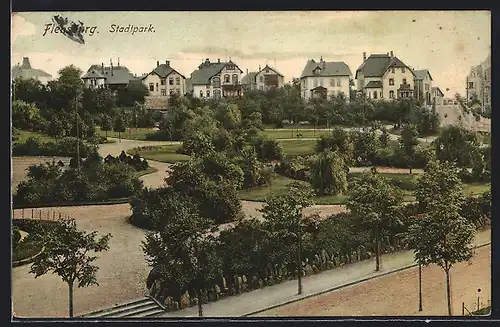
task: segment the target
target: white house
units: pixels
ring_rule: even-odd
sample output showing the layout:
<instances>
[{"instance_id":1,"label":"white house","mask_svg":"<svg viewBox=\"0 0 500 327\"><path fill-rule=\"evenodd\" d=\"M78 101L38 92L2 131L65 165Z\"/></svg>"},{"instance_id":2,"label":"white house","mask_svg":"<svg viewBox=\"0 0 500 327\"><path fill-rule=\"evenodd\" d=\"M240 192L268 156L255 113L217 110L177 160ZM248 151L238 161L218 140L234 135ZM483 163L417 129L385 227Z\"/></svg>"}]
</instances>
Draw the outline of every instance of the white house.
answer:
<instances>
[{"instance_id":1,"label":"white house","mask_svg":"<svg viewBox=\"0 0 500 327\"><path fill-rule=\"evenodd\" d=\"M436 105L443 105L444 103L444 94L440 89L439 87L432 87L431 90L431 103L435 102Z\"/></svg>"},{"instance_id":2,"label":"white house","mask_svg":"<svg viewBox=\"0 0 500 327\"><path fill-rule=\"evenodd\" d=\"M238 97L243 95L243 87L241 79L242 71L237 65L230 60L227 62L221 62L219 58L216 63L213 63L207 58L191 75L189 82L190 86L188 93L191 93L193 97L202 98L221 98Z\"/></svg>"},{"instance_id":3,"label":"white house","mask_svg":"<svg viewBox=\"0 0 500 327\"><path fill-rule=\"evenodd\" d=\"M86 73L86 74L82 76L83 81L86 88L104 88L106 85L106 81L107 77L103 74L104 68L102 67L99 71L94 68L93 68Z\"/></svg>"},{"instance_id":4,"label":"white house","mask_svg":"<svg viewBox=\"0 0 500 327\"><path fill-rule=\"evenodd\" d=\"M301 95L303 99L307 100L313 97L328 97L332 95L336 95L343 93L347 100L349 100L350 94L350 81L352 74L347 64L343 62L330 62L324 61L322 57L318 63L312 59L308 61L300 77Z\"/></svg>"},{"instance_id":5,"label":"white house","mask_svg":"<svg viewBox=\"0 0 500 327\"><path fill-rule=\"evenodd\" d=\"M259 70L255 76L255 85L258 90L269 90L269 89L282 87L284 84L284 76L275 69L267 65L263 68L261 70L259 65Z\"/></svg>"},{"instance_id":6,"label":"white house","mask_svg":"<svg viewBox=\"0 0 500 327\"><path fill-rule=\"evenodd\" d=\"M355 78L357 82L357 90L365 94L368 98L377 99L391 99L408 98L414 96L414 89L413 84L415 76L414 72L398 58L392 52L385 54L372 54L366 59L366 53L363 53L363 62L357 70Z\"/></svg>"},{"instance_id":7,"label":"white house","mask_svg":"<svg viewBox=\"0 0 500 327\"><path fill-rule=\"evenodd\" d=\"M107 88L115 91L118 89L127 87L131 81L137 82L138 80L130 70L126 67L120 65L119 58L118 60L117 66L114 66L112 60L110 60L110 66L104 66L103 62L101 65L95 64L90 67L87 72L82 78L84 82L87 87L94 87L103 85Z\"/></svg>"},{"instance_id":8,"label":"white house","mask_svg":"<svg viewBox=\"0 0 500 327\"><path fill-rule=\"evenodd\" d=\"M42 70L32 68L28 57L24 57L21 65L18 64L12 68L11 72L12 76L12 80L15 80L16 78L27 79L33 78L39 80L42 84L46 85L48 81L52 79L51 75Z\"/></svg>"},{"instance_id":9,"label":"white house","mask_svg":"<svg viewBox=\"0 0 500 327\"><path fill-rule=\"evenodd\" d=\"M170 61L166 61L163 65L157 60L157 66L152 71L141 78L142 83L148 88L150 96L164 97L168 97L173 94L181 96L186 93L186 77L170 66Z\"/></svg>"}]
</instances>

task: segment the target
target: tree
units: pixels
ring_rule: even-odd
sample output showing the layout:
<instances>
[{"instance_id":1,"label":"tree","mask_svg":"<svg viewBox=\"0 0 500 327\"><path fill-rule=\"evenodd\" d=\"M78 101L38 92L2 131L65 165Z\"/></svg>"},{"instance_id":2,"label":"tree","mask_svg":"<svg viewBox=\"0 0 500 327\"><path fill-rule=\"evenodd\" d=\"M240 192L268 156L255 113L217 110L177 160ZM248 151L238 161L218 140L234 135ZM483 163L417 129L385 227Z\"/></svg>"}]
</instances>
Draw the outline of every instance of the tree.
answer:
<instances>
[{"instance_id":1,"label":"tree","mask_svg":"<svg viewBox=\"0 0 500 327\"><path fill-rule=\"evenodd\" d=\"M449 161L457 163L458 167L468 167L473 161L474 152L479 148L480 142L477 134L473 131L465 129L464 127L452 125L448 125L441 130L439 136L435 141L436 158L441 161Z\"/></svg>"},{"instance_id":2,"label":"tree","mask_svg":"<svg viewBox=\"0 0 500 327\"><path fill-rule=\"evenodd\" d=\"M468 220L461 216L461 209L464 199L462 192L462 185L456 164L449 162L434 161L429 164L429 168L419 179L415 194L420 207L423 213L418 221L409 228L406 236L408 245L414 252L415 260L422 265L436 264L444 270L446 277L446 288L448 308L448 314L451 315L450 270L454 264L469 260L473 257L473 252L474 227Z\"/></svg>"},{"instance_id":3,"label":"tree","mask_svg":"<svg viewBox=\"0 0 500 327\"><path fill-rule=\"evenodd\" d=\"M32 130L39 125L41 120L40 111L35 104L31 103L27 103L21 100L17 100L12 103L12 126L21 129Z\"/></svg>"},{"instance_id":4,"label":"tree","mask_svg":"<svg viewBox=\"0 0 500 327\"><path fill-rule=\"evenodd\" d=\"M27 103L34 103L38 108L42 109L46 109L46 104L48 93L46 87L37 79L33 78L25 79L18 76L13 82L13 95L12 97L13 101L19 100L23 101Z\"/></svg>"},{"instance_id":5,"label":"tree","mask_svg":"<svg viewBox=\"0 0 500 327\"><path fill-rule=\"evenodd\" d=\"M345 192L347 189L347 179L346 166L342 156L335 152L331 152L330 150L326 150L313 158L311 162L311 184L317 195L323 196L324 195L336 195Z\"/></svg>"},{"instance_id":6,"label":"tree","mask_svg":"<svg viewBox=\"0 0 500 327\"><path fill-rule=\"evenodd\" d=\"M415 147L419 144L418 137L418 132L416 126L411 124L405 124L401 133L401 136L399 140L400 147L404 154L409 170L410 174L412 174L412 169L415 159Z\"/></svg>"},{"instance_id":7,"label":"tree","mask_svg":"<svg viewBox=\"0 0 500 327\"><path fill-rule=\"evenodd\" d=\"M351 131L351 137L353 144L353 155L355 159L359 163L364 164L373 162L374 157L377 150L379 146L378 141L379 141L374 131Z\"/></svg>"},{"instance_id":8,"label":"tree","mask_svg":"<svg viewBox=\"0 0 500 327\"><path fill-rule=\"evenodd\" d=\"M113 127L113 121L111 117L108 115L106 114L102 116L101 125L101 129L105 131L105 134L107 140L108 135L108 131L112 131Z\"/></svg>"},{"instance_id":9,"label":"tree","mask_svg":"<svg viewBox=\"0 0 500 327\"><path fill-rule=\"evenodd\" d=\"M84 90L84 84L81 78L82 72L80 69L72 65L63 68L58 72L59 76L57 80L49 81L47 85L49 90L49 107L58 110L62 110L72 112L76 109L80 109L82 97Z\"/></svg>"},{"instance_id":10,"label":"tree","mask_svg":"<svg viewBox=\"0 0 500 327\"><path fill-rule=\"evenodd\" d=\"M386 148L387 148L389 143L390 137L390 136L386 127L384 125L381 130L382 133L381 134L379 137L379 140L381 147Z\"/></svg>"},{"instance_id":11,"label":"tree","mask_svg":"<svg viewBox=\"0 0 500 327\"><path fill-rule=\"evenodd\" d=\"M76 281L79 287L87 287L93 285L99 285L96 278L96 273L99 267L92 264L98 257L89 255L88 252L98 252L107 251L109 248L108 244L112 234L107 234L96 241L97 231L89 233L77 229L75 219L62 219L55 224L52 228L47 228L46 233L43 237L43 242L44 250L35 259L30 269L30 273L34 274L36 278L46 274L51 271L61 277L62 280L68 284L69 290L69 317L73 318L73 290Z\"/></svg>"},{"instance_id":12,"label":"tree","mask_svg":"<svg viewBox=\"0 0 500 327\"><path fill-rule=\"evenodd\" d=\"M347 208L351 211L355 218L359 228L370 231L375 246L376 260L376 271L380 271L380 242L381 236L385 233L390 232L391 226L400 224L398 207L402 201L402 194L400 190L392 185L384 178L375 173L364 173L358 181L353 183L348 196L346 203Z\"/></svg>"},{"instance_id":13,"label":"tree","mask_svg":"<svg viewBox=\"0 0 500 327\"><path fill-rule=\"evenodd\" d=\"M273 239L274 254L275 258L270 258L270 262L279 263L291 264L295 261L295 267L297 271L298 281L298 293L302 294L302 286L301 282L302 274L302 265L301 250L303 223L303 216L302 209L312 205L312 193L301 184L294 182L288 188L287 192L283 195L270 195L266 200L261 211L265 220L265 229L269 239ZM295 260L291 254L296 251L297 255ZM287 259L292 261L287 263Z\"/></svg>"},{"instance_id":14,"label":"tree","mask_svg":"<svg viewBox=\"0 0 500 327\"><path fill-rule=\"evenodd\" d=\"M145 103L145 98L149 93L148 88L140 81L130 81L127 87L118 89L117 93L116 104L119 107L127 107L129 108L133 106L136 101L140 103Z\"/></svg>"},{"instance_id":15,"label":"tree","mask_svg":"<svg viewBox=\"0 0 500 327\"><path fill-rule=\"evenodd\" d=\"M121 143L121 133L125 132L126 130L126 126L123 114L120 113L115 117L113 129L117 132L119 133L119 140Z\"/></svg>"}]
</instances>

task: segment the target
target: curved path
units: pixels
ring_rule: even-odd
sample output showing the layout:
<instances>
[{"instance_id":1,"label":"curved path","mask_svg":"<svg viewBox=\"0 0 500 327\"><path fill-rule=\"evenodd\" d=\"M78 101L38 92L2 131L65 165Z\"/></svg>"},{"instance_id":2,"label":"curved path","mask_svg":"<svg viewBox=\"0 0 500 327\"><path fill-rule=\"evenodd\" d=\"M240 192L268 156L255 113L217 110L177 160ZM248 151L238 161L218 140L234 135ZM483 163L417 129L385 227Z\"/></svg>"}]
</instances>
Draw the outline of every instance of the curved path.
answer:
<instances>
[{"instance_id":1,"label":"curved path","mask_svg":"<svg viewBox=\"0 0 500 327\"><path fill-rule=\"evenodd\" d=\"M52 216L52 212L56 212L56 216L60 213L75 218L79 227L88 231L96 230L102 235L108 233L112 234L109 251L99 254L99 258L96 263L100 268L97 274L97 279L100 285L86 288L76 288L74 294L74 312L76 316L109 307L138 298L143 297L147 291L145 283L149 270L146 260L141 248L141 244L144 239L144 231L131 225L128 221L131 212L129 203L120 205L60 207L42 208L42 216ZM29 272L30 265L17 267L12 269L12 294L14 311L18 317L67 317L68 295L68 287L57 276L50 274L42 276L36 279ZM100 145L99 153L104 157L108 154L119 155L121 151L126 151L139 146L168 144L170 142L163 142L127 140L123 139L119 142ZM159 170L157 172L140 177L146 187L156 188L164 184L164 178L168 176L169 164L150 160L149 164ZM336 212L345 211L344 207L339 205L318 205L305 209L305 214L318 213L324 217ZM262 203L246 201L242 201L244 216L261 218L262 214L258 210L262 207ZM14 210L14 218L20 218L23 210ZM231 222L220 227L220 230L231 227ZM21 165L14 165L14 170L21 168L25 167ZM38 161L47 161L43 158Z\"/></svg>"}]
</instances>

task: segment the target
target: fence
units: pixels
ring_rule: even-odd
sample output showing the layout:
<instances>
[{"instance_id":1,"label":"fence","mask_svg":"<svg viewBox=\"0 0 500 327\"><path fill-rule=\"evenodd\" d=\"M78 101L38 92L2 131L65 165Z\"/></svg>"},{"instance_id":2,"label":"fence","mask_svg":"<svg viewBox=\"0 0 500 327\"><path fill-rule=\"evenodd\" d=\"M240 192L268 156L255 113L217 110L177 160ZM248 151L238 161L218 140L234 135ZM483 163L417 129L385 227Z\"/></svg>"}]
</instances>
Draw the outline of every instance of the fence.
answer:
<instances>
[{"instance_id":1,"label":"fence","mask_svg":"<svg viewBox=\"0 0 500 327\"><path fill-rule=\"evenodd\" d=\"M41 220L54 221L62 219L66 219L70 218L69 214L64 213L47 208L48 209L37 209L31 208L33 209L17 209L17 215L15 210L12 211L12 219L20 219Z\"/></svg>"},{"instance_id":2,"label":"fence","mask_svg":"<svg viewBox=\"0 0 500 327\"><path fill-rule=\"evenodd\" d=\"M488 315L490 312L491 308L491 304L489 300L488 300L486 304L482 302L481 303L481 298L479 295L477 298L477 303L475 303L470 306L470 310L466 307L465 302L462 302L462 316L473 316Z\"/></svg>"}]
</instances>

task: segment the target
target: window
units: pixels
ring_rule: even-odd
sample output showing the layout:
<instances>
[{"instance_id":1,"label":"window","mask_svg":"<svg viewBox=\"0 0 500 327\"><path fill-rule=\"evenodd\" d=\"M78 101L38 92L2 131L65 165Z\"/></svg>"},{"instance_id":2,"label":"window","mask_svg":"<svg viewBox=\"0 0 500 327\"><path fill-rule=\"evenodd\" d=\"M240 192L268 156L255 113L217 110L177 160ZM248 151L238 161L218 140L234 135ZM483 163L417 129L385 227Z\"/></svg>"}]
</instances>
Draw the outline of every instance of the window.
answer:
<instances>
[{"instance_id":1,"label":"window","mask_svg":"<svg viewBox=\"0 0 500 327\"><path fill-rule=\"evenodd\" d=\"M200 98L203 98L203 92L204 91L200 90Z\"/></svg>"},{"instance_id":2,"label":"window","mask_svg":"<svg viewBox=\"0 0 500 327\"><path fill-rule=\"evenodd\" d=\"M318 85L318 80L316 77L314 80L314 87L317 87Z\"/></svg>"},{"instance_id":3,"label":"window","mask_svg":"<svg viewBox=\"0 0 500 327\"><path fill-rule=\"evenodd\" d=\"M395 68L393 68L395 67L391 68L391 71L394 75L395 71Z\"/></svg>"},{"instance_id":4,"label":"window","mask_svg":"<svg viewBox=\"0 0 500 327\"><path fill-rule=\"evenodd\" d=\"M214 92L214 96L216 99L220 99L221 95L220 90L215 90Z\"/></svg>"},{"instance_id":5,"label":"window","mask_svg":"<svg viewBox=\"0 0 500 327\"><path fill-rule=\"evenodd\" d=\"M425 91L429 91L429 84L425 84Z\"/></svg>"},{"instance_id":6,"label":"window","mask_svg":"<svg viewBox=\"0 0 500 327\"><path fill-rule=\"evenodd\" d=\"M389 98L392 99L394 98L394 90L390 90L389 93Z\"/></svg>"},{"instance_id":7,"label":"window","mask_svg":"<svg viewBox=\"0 0 500 327\"><path fill-rule=\"evenodd\" d=\"M161 90L161 94L162 96L166 96L166 89L162 88Z\"/></svg>"},{"instance_id":8,"label":"window","mask_svg":"<svg viewBox=\"0 0 500 327\"><path fill-rule=\"evenodd\" d=\"M149 85L149 89L150 91L154 91L154 83L150 83Z\"/></svg>"},{"instance_id":9,"label":"window","mask_svg":"<svg viewBox=\"0 0 500 327\"><path fill-rule=\"evenodd\" d=\"M169 77L169 85L174 85L174 80L172 76L170 79Z\"/></svg>"},{"instance_id":10,"label":"window","mask_svg":"<svg viewBox=\"0 0 500 327\"><path fill-rule=\"evenodd\" d=\"M407 82L406 78L403 78L403 83L401 84L405 84L403 85L407 84Z\"/></svg>"},{"instance_id":11,"label":"window","mask_svg":"<svg viewBox=\"0 0 500 327\"><path fill-rule=\"evenodd\" d=\"M260 82L263 82L263 76L260 76L259 79Z\"/></svg>"},{"instance_id":12,"label":"window","mask_svg":"<svg viewBox=\"0 0 500 327\"><path fill-rule=\"evenodd\" d=\"M323 86L324 81L323 78L320 78L319 83L320 86Z\"/></svg>"},{"instance_id":13,"label":"window","mask_svg":"<svg viewBox=\"0 0 500 327\"><path fill-rule=\"evenodd\" d=\"M473 87L473 82L469 82L469 87L467 88L472 89Z\"/></svg>"},{"instance_id":14,"label":"window","mask_svg":"<svg viewBox=\"0 0 500 327\"><path fill-rule=\"evenodd\" d=\"M383 98L383 93L384 92L380 91L380 98Z\"/></svg>"},{"instance_id":15,"label":"window","mask_svg":"<svg viewBox=\"0 0 500 327\"><path fill-rule=\"evenodd\" d=\"M330 86L335 86L335 79L332 78L330 81Z\"/></svg>"},{"instance_id":16,"label":"window","mask_svg":"<svg viewBox=\"0 0 500 327\"><path fill-rule=\"evenodd\" d=\"M161 79L161 85L165 85L166 84L166 80L165 79Z\"/></svg>"},{"instance_id":17,"label":"window","mask_svg":"<svg viewBox=\"0 0 500 327\"><path fill-rule=\"evenodd\" d=\"M91 85L94 86L96 85L96 80L97 79L93 78L91 80Z\"/></svg>"},{"instance_id":18,"label":"window","mask_svg":"<svg viewBox=\"0 0 500 327\"><path fill-rule=\"evenodd\" d=\"M176 91L176 92L179 96L181 93L179 88L177 88Z\"/></svg>"},{"instance_id":19,"label":"window","mask_svg":"<svg viewBox=\"0 0 500 327\"><path fill-rule=\"evenodd\" d=\"M340 87L341 85L341 81L340 77L337 81L337 87Z\"/></svg>"},{"instance_id":20,"label":"window","mask_svg":"<svg viewBox=\"0 0 500 327\"><path fill-rule=\"evenodd\" d=\"M210 92L208 89L206 92L206 97L209 98L210 96Z\"/></svg>"},{"instance_id":21,"label":"window","mask_svg":"<svg viewBox=\"0 0 500 327\"><path fill-rule=\"evenodd\" d=\"M389 80L389 85L392 85L390 86L394 85L394 80L395 79L391 78Z\"/></svg>"},{"instance_id":22,"label":"window","mask_svg":"<svg viewBox=\"0 0 500 327\"><path fill-rule=\"evenodd\" d=\"M378 93L379 92L375 91L373 93L373 98L376 99L377 99Z\"/></svg>"},{"instance_id":23,"label":"window","mask_svg":"<svg viewBox=\"0 0 500 327\"><path fill-rule=\"evenodd\" d=\"M306 81L304 78L302 85L303 83L303 88L306 88Z\"/></svg>"},{"instance_id":24,"label":"window","mask_svg":"<svg viewBox=\"0 0 500 327\"><path fill-rule=\"evenodd\" d=\"M233 85L237 85L238 83L238 76L237 74L233 74L232 77L232 81Z\"/></svg>"},{"instance_id":25,"label":"window","mask_svg":"<svg viewBox=\"0 0 500 327\"><path fill-rule=\"evenodd\" d=\"M402 73L405 73L405 67L402 67Z\"/></svg>"},{"instance_id":26,"label":"window","mask_svg":"<svg viewBox=\"0 0 500 327\"><path fill-rule=\"evenodd\" d=\"M156 92L158 92L159 88L159 86L157 82L156 84Z\"/></svg>"},{"instance_id":27,"label":"window","mask_svg":"<svg viewBox=\"0 0 500 327\"><path fill-rule=\"evenodd\" d=\"M176 77L175 80L176 78L176 85L180 85L180 77Z\"/></svg>"},{"instance_id":28,"label":"window","mask_svg":"<svg viewBox=\"0 0 500 327\"><path fill-rule=\"evenodd\" d=\"M259 90L263 90L263 86L261 84L259 87Z\"/></svg>"},{"instance_id":29,"label":"window","mask_svg":"<svg viewBox=\"0 0 500 327\"><path fill-rule=\"evenodd\" d=\"M224 83L230 83L230 75L228 74L227 73L224 77Z\"/></svg>"},{"instance_id":30,"label":"window","mask_svg":"<svg viewBox=\"0 0 500 327\"><path fill-rule=\"evenodd\" d=\"M214 88L220 87L220 79L219 77L215 77L212 79L213 85Z\"/></svg>"}]
</instances>

